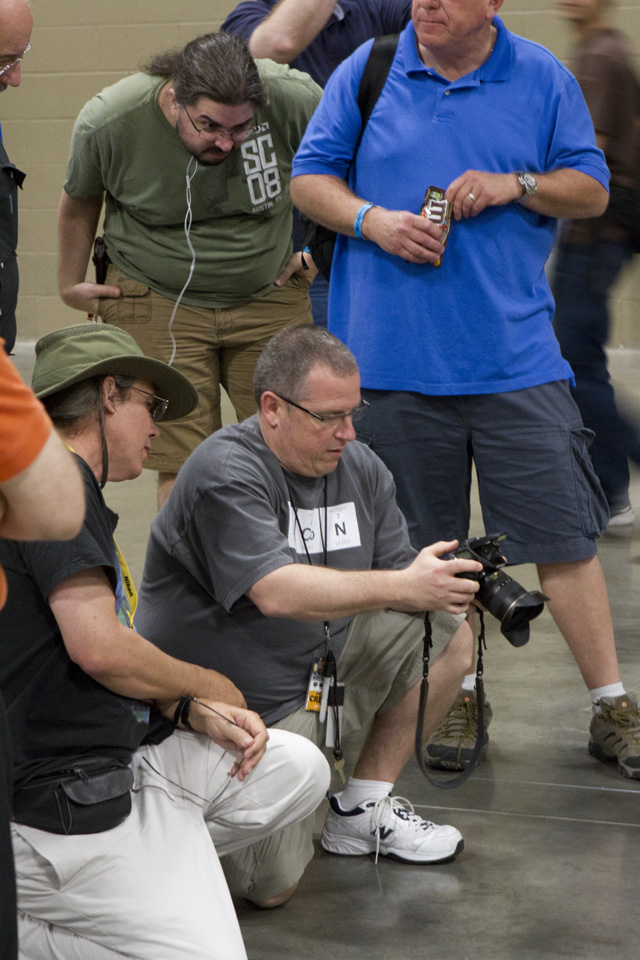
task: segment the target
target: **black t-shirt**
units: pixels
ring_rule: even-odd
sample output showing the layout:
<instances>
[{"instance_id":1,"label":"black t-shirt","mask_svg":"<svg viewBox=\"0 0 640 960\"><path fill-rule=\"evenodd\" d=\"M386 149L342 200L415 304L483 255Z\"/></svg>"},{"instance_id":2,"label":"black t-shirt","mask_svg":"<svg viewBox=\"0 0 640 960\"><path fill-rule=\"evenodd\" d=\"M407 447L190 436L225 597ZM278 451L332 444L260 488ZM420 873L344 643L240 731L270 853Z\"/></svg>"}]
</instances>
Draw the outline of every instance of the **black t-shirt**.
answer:
<instances>
[{"instance_id":1,"label":"black t-shirt","mask_svg":"<svg viewBox=\"0 0 640 960\"><path fill-rule=\"evenodd\" d=\"M154 711L150 719L150 707L141 701L117 695L93 679L70 659L47 598L54 587L77 572L102 566L113 587L116 612L125 621L126 600L123 596L121 572L113 537L118 518L105 503L93 473L81 458L76 457L83 474L87 506L85 523L77 538L68 542L32 542L0 541L0 561L6 572L9 587L8 600L0 615L0 686L7 708L14 761L15 790L37 776L69 765L68 760L84 757L104 757L127 763L135 749L147 739L159 742L171 732L171 724Z\"/></svg>"}]
</instances>

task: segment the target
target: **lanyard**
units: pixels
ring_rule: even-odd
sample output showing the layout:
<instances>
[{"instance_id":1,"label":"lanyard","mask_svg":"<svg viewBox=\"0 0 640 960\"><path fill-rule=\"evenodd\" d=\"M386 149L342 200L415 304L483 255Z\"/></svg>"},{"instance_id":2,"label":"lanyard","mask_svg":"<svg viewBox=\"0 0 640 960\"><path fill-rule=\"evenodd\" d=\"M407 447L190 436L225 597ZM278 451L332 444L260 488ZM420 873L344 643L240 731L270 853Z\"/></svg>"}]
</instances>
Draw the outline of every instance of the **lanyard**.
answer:
<instances>
[{"instance_id":1,"label":"lanyard","mask_svg":"<svg viewBox=\"0 0 640 960\"><path fill-rule=\"evenodd\" d=\"M114 535L113 540L120 565L122 577L123 588L129 600L129 609L125 609L130 628L134 630L133 619L137 604L137 592L126 561L120 549Z\"/></svg>"},{"instance_id":2,"label":"lanyard","mask_svg":"<svg viewBox=\"0 0 640 960\"><path fill-rule=\"evenodd\" d=\"M335 698L330 709L333 709L335 735L333 750L335 768L339 773L344 784L344 757L341 745L340 725L337 696L337 665L334 655L330 648L330 621L324 620L325 642L325 654L323 692L323 699L328 694L331 701L331 691L333 691ZM327 567L328 553L328 504L327 479L325 475L324 480L324 530L323 532L321 518L319 523L323 558L323 565ZM307 545L292 491L285 477L285 482L296 523L304 548L308 564L314 566Z\"/></svg>"},{"instance_id":3,"label":"lanyard","mask_svg":"<svg viewBox=\"0 0 640 960\"><path fill-rule=\"evenodd\" d=\"M323 566L327 567L328 549L327 535L328 533L328 507L327 480L325 475L324 480L324 532L320 521L320 534L323 553ZM297 506L296 506L291 488L285 477L285 482L296 523L305 552L308 564L313 567L312 560L307 545L302 526L300 520ZM330 660L335 663L333 655L330 650L330 624L328 620L324 620L325 644L325 653L327 662Z\"/></svg>"}]
</instances>

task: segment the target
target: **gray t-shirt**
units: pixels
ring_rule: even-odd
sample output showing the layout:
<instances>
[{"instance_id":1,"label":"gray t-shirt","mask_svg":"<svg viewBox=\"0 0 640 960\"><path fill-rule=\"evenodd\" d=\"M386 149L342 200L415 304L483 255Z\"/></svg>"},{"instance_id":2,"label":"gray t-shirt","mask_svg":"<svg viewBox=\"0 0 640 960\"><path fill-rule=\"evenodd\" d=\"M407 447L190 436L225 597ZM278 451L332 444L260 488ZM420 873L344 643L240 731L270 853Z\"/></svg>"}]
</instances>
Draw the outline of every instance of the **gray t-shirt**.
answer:
<instances>
[{"instance_id":1,"label":"gray t-shirt","mask_svg":"<svg viewBox=\"0 0 640 960\"><path fill-rule=\"evenodd\" d=\"M372 450L357 441L349 444L335 471L322 478L305 477L285 471L263 440L256 416L244 422L223 428L201 444L182 467L170 499L152 525L136 619L136 628L170 655L214 669L229 677L242 691L249 706L271 724L303 705L314 656L325 654L324 624L263 616L245 592L263 576L289 563L323 564L325 536L327 545L327 566L344 570L401 569L414 559L405 521L396 505L393 477ZM331 647L337 660L342 651L351 617L330 621ZM303 548L302 529L309 554Z\"/></svg>"}]
</instances>

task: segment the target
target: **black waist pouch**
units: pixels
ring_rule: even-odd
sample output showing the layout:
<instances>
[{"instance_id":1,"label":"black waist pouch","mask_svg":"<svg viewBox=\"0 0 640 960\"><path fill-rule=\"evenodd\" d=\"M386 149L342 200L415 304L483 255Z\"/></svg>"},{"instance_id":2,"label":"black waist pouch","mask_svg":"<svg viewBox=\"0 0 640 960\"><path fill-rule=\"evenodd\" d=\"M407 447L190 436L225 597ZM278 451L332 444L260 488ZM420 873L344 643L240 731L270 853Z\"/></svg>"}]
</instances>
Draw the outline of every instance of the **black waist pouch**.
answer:
<instances>
[{"instance_id":1,"label":"black waist pouch","mask_svg":"<svg viewBox=\"0 0 640 960\"><path fill-rule=\"evenodd\" d=\"M12 816L16 822L54 833L68 835L97 833L111 829L123 822L131 812L131 790L134 780L133 771L127 766L114 764L94 769L76 767L55 772L31 781L14 793Z\"/></svg>"}]
</instances>

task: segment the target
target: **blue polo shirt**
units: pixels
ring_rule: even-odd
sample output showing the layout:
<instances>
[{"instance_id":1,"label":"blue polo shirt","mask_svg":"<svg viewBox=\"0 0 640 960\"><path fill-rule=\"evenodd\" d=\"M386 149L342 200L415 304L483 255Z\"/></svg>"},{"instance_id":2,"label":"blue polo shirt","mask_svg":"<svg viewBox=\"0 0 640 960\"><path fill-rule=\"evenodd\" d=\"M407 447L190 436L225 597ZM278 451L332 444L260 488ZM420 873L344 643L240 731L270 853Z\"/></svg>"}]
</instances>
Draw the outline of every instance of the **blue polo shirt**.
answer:
<instances>
[{"instance_id":1,"label":"blue polo shirt","mask_svg":"<svg viewBox=\"0 0 640 960\"><path fill-rule=\"evenodd\" d=\"M320 85L324 87L333 70L360 45L368 39L382 35L400 32L410 20L411 0L340 0L322 31L301 54L290 62L290 66L308 73ZM248 40L257 26L263 22L277 4L278 0L244 0L231 12L222 25L221 30L243 36Z\"/></svg>"},{"instance_id":2,"label":"blue polo shirt","mask_svg":"<svg viewBox=\"0 0 640 960\"><path fill-rule=\"evenodd\" d=\"M512 391L572 376L550 326L555 306L543 271L553 243L557 221L514 204L486 209L476 218L453 223L441 267L410 264L369 242L338 236L330 286L329 327L357 355L364 387L447 395ZM506 174L516 171L546 172L562 168L578 169L607 187L609 176L603 153L597 149L590 115L575 78L547 49L509 32L496 16L497 37L493 53L479 69L451 83L421 63L412 23L403 32L387 83L372 114L348 180L356 195L387 208L419 212L429 184L445 188L468 168ZM320 174L346 176L360 128L357 89L371 45L367 42L336 70L307 129L293 165L293 175Z\"/></svg>"}]
</instances>

